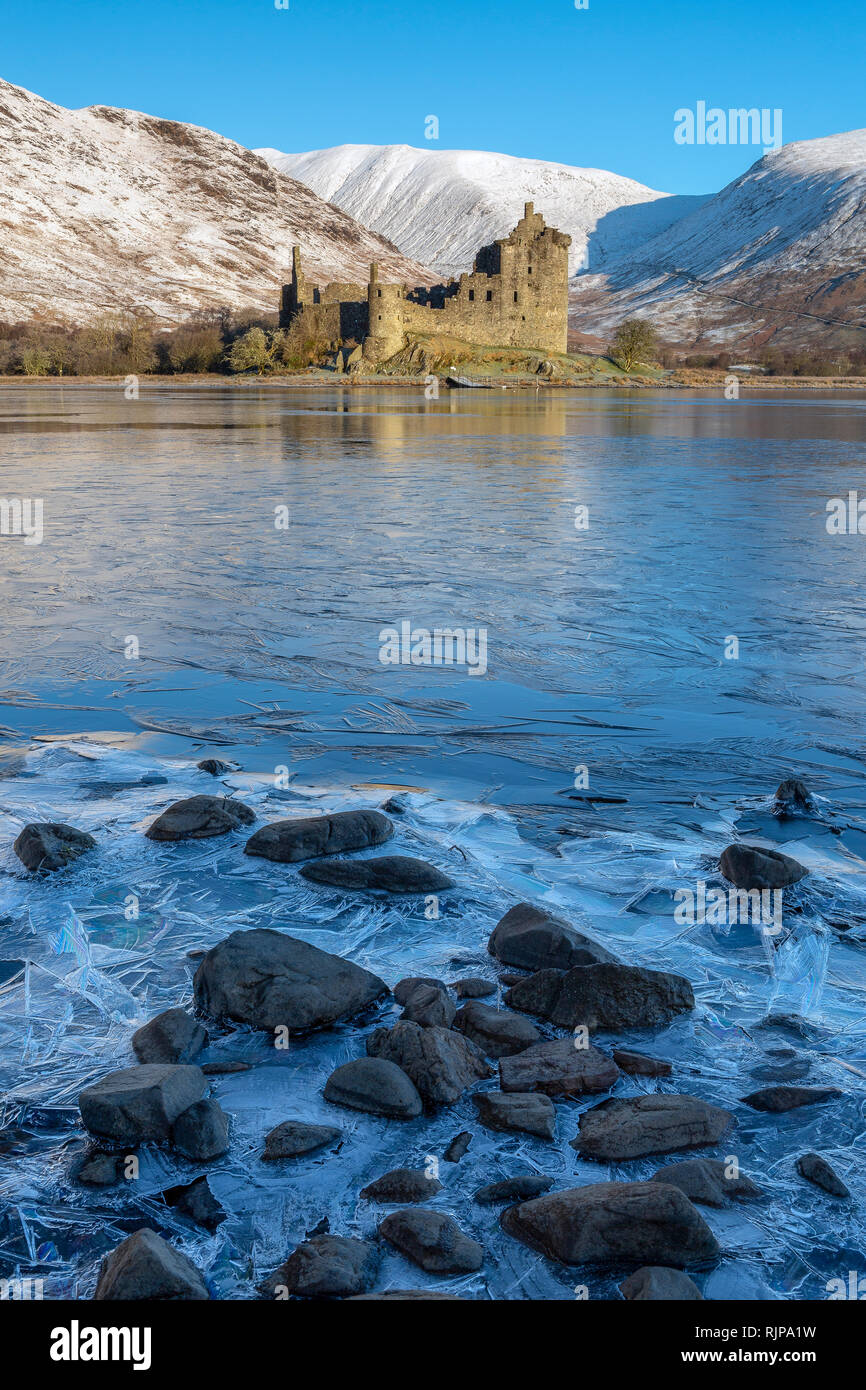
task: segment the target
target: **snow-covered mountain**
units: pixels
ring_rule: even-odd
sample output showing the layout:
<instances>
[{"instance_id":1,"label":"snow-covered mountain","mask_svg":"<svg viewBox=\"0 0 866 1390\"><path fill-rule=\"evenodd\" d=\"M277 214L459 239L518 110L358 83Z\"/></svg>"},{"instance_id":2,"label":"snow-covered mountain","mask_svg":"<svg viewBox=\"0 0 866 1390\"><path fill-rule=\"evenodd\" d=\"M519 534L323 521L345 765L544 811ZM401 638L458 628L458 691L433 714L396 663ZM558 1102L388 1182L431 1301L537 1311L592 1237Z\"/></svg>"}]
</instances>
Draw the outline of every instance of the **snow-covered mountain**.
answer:
<instances>
[{"instance_id":1,"label":"snow-covered mountain","mask_svg":"<svg viewBox=\"0 0 866 1390\"><path fill-rule=\"evenodd\" d=\"M585 335L588 344L603 342L616 323L635 314L651 318L667 339L684 344L758 346L770 340L785 346L817 340L866 347L866 141L866 129L793 144L769 152L703 206L613 264L604 272L572 280L570 316L573 330Z\"/></svg>"},{"instance_id":2,"label":"snow-covered mountain","mask_svg":"<svg viewBox=\"0 0 866 1390\"><path fill-rule=\"evenodd\" d=\"M418 283L430 277L388 242L242 146L202 128L103 106L73 112L0 80L0 318L83 322L104 309L144 309L165 322L177 321L193 309L225 305L275 310L295 241L302 246L310 279L366 281L371 259L380 261L383 278Z\"/></svg>"},{"instance_id":3,"label":"snow-covered mountain","mask_svg":"<svg viewBox=\"0 0 866 1390\"><path fill-rule=\"evenodd\" d=\"M611 257L655 236L702 202L702 198L671 197L613 173L487 152L420 149L404 145L344 145L334 148L289 155L270 148L256 151L277 169L303 183L397 245L401 251L447 277L471 269L477 249L508 233L522 214L525 201L532 201L549 224L571 235L570 271L601 268Z\"/></svg>"}]
</instances>

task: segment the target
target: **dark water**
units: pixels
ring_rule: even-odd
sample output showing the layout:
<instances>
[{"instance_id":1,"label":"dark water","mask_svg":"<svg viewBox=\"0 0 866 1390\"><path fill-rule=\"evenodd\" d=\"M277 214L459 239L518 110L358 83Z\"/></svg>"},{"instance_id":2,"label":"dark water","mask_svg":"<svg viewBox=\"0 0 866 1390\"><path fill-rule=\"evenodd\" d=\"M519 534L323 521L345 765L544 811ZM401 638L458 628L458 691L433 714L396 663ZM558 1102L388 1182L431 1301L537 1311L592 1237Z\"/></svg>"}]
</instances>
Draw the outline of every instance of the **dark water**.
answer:
<instances>
[{"instance_id":1,"label":"dark water","mask_svg":"<svg viewBox=\"0 0 866 1390\"><path fill-rule=\"evenodd\" d=\"M178 1236L224 1297L249 1297L255 1272L272 1267L326 1213L333 1230L369 1234L377 1214L355 1196L384 1167L421 1159L475 1118L468 1101L440 1119L399 1127L357 1115L339 1161L309 1160L291 1191L256 1158L265 1129L290 1114L334 1118L318 1093L330 1069L360 1050L354 1030L302 1044L288 1062L245 1035L255 1072L219 1081L216 1092L233 1119L233 1150L211 1176L231 1216L214 1238L173 1224L155 1198L178 1164L153 1154L131 1209L129 1193L88 1194L67 1181L79 1145L73 1101L85 1079L126 1061L132 1024L189 996L188 952L241 925L286 925L397 980L402 974L487 971L486 935L504 908L521 897L546 903L599 934L627 959L689 975L701 1007L648 1048L679 1061L678 1087L736 1109L735 1154L769 1194L762 1203L707 1215L727 1254L706 1280L708 1297L825 1298L826 1280L864 1266L862 1218L793 1175L795 1154L820 1146L862 1198L866 935L863 686L866 535L828 535L826 501L857 488L866 458L866 399L852 393L754 394L736 402L684 393L455 393L429 403L417 392L145 387L138 402L118 388L50 385L0 393L0 497L43 499L43 543L0 536L0 735L5 848L0 853L0 956L29 963L0 988L0 1061L10 1142L1 1179L0 1269L43 1274L47 1296L90 1291L100 1255L143 1217ZM309 886L290 871L244 859L234 837L192 846L154 847L140 831L167 801L216 786L194 767L203 750L241 764L230 784L264 816L382 802L391 787L408 789L395 848L436 860L459 884L432 924L415 903L362 902ZM573 1297L569 1276L499 1236L494 1218L469 1200L479 1184L532 1167L568 1183L649 1175L664 1159L598 1169L570 1150L580 1105L560 1105L556 1144L484 1134L438 1199L497 1254L480 1276L450 1282L498 1297ZM743 830L781 842L813 871L789 901L783 938L674 922L672 892L712 875L721 847ZM842 1101L775 1119L736 1106L770 1046L793 1046L812 1066L811 1080L842 1086ZM100 853L44 885L27 881L9 847L23 822L63 819L98 833ZM381 663L382 631L406 622L413 629L468 629L486 636L485 670ZM815 816L781 824L769 814L774 786L795 771L819 797ZM382 1285L424 1282L394 1255L384 1266ZM768 1012L798 1015L794 1031L759 1027ZM611 1297L614 1285L599 1277L592 1296Z\"/></svg>"}]
</instances>

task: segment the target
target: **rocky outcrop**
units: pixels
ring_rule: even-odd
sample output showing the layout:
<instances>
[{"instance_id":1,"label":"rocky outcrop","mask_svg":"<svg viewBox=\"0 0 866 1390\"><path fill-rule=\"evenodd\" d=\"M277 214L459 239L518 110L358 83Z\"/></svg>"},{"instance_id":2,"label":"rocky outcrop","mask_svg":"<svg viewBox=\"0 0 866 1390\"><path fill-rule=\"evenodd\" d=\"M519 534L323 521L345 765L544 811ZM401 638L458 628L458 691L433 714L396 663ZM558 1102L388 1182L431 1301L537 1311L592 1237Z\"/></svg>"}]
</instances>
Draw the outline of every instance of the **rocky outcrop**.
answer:
<instances>
[{"instance_id":1,"label":"rocky outcrop","mask_svg":"<svg viewBox=\"0 0 866 1390\"><path fill-rule=\"evenodd\" d=\"M500 1217L501 1226L511 1236L543 1254L564 1264L630 1265L663 1264L680 1268L718 1257L719 1245L703 1218L679 1189L655 1183L627 1183L607 1182L551 1193L505 1210Z\"/></svg>"},{"instance_id":2,"label":"rocky outcrop","mask_svg":"<svg viewBox=\"0 0 866 1390\"><path fill-rule=\"evenodd\" d=\"M392 855L369 859L347 860L333 859L307 864L299 871L303 877L316 883L354 891L372 890L400 894L427 894L443 892L453 887L453 881L432 865L420 859L404 856Z\"/></svg>"},{"instance_id":3,"label":"rocky outcrop","mask_svg":"<svg viewBox=\"0 0 866 1390\"><path fill-rule=\"evenodd\" d=\"M491 1069L479 1049L471 1042L452 1030L438 1027L423 1027L410 1021L398 1021L391 1029L378 1028L367 1039L367 1051L370 1056L385 1058L400 1067L411 1079L428 1109L453 1104L468 1087L492 1074Z\"/></svg>"},{"instance_id":4,"label":"rocky outcrop","mask_svg":"<svg viewBox=\"0 0 866 1390\"><path fill-rule=\"evenodd\" d=\"M442 1189L442 1184L437 1178L428 1176L423 1169L399 1168L389 1172L365 1187L360 1194L361 1198L375 1202L400 1204L422 1202L433 1196Z\"/></svg>"},{"instance_id":5,"label":"rocky outcrop","mask_svg":"<svg viewBox=\"0 0 866 1390\"><path fill-rule=\"evenodd\" d=\"M96 847L96 840L89 834L63 823L29 823L23 827L13 844L14 853L29 871L55 871L66 867L88 850Z\"/></svg>"},{"instance_id":6,"label":"rocky outcrop","mask_svg":"<svg viewBox=\"0 0 866 1390\"><path fill-rule=\"evenodd\" d=\"M552 968L566 970L572 967L615 961L616 957L599 944L546 911L527 903L521 903L510 909L502 918L492 932L488 942L488 951L501 962L531 970Z\"/></svg>"},{"instance_id":7,"label":"rocky outcrop","mask_svg":"<svg viewBox=\"0 0 866 1390\"><path fill-rule=\"evenodd\" d=\"M556 1115L555 1106L548 1096L537 1093L489 1091L472 1096L481 1124L493 1130L509 1132L526 1132L546 1140L553 1139Z\"/></svg>"},{"instance_id":8,"label":"rocky outcrop","mask_svg":"<svg viewBox=\"0 0 866 1390\"><path fill-rule=\"evenodd\" d=\"M804 866L789 856L775 850L734 843L724 849L718 865L724 878L739 888L747 890L781 889L799 882L809 872Z\"/></svg>"},{"instance_id":9,"label":"rocky outcrop","mask_svg":"<svg viewBox=\"0 0 866 1390\"><path fill-rule=\"evenodd\" d=\"M484 1254L482 1246L464 1233L453 1219L444 1213L431 1210L409 1208L392 1213L381 1222L378 1229L381 1236L402 1254L430 1273L465 1273L477 1271L482 1265Z\"/></svg>"},{"instance_id":10,"label":"rocky outcrop","mask_svg":"<svg viewBox=\"0 0 866 1390\"><path fill-rule=\"evenodd\" d=\"M376 1279L380 1257L377 1248L369 1242L330 1234L315 1235L298 1246L284 1263L261 1287L266 1296L283 1299L288 1295L303 1297L349 1297L369 1291Z\"/></svg>"},{"instance_id":11,"label":"rocky outcrop","mask_svg":"<svg viewBox=\"0 0 866 1390\"><path fill-rule=\"evenodd\" d=\"M540 1016L563 1028L586 1027L591 1031L660 1028L671 1022L673 1018L694 1008L694 996L690 983L679 975L617 964L596 964L566 971L544 970L513 986L506 995L506 1002L516 1009Z\"/></svg>"},{"instance_id":12,"label":"rocky outcrop","mask_svg":"<svg viewBox=\"0 0 866 1390\"><path fill-rule=\"evenodd\" d=\"M167 808L151 825L145 833L148 839L159 842L209 838L221 835L253 823L255 819L255 813L241 802L232 799L206 795L198 795L177 802Z\"/></svg>"},{"instance_id":13,"label":"rocky outcrop","mask_svg":"<svg viewBox=\"0 0 866 1390\"><path fill-rule=\"evenodd\" d=\"M734 1122L730 1112L689 1095L652 1094L628 1099L609 1099L585 1112L579 1119L579 1133L571 1144L582 1156L605 1161L621 1161L646 1155L715 1144Z\"/></svg>"},{"instance_id":14,"label":"rocky outcrop","mask_svg":"<svg viewBox=\"0 0 866 1390\"><path fill-rule=\"evenodd\" d=\"M216 1018L233 1020L267 1032L283 1026L292 1034L301 1034L329 1026L341 1019L352 1018L388 993L386 984L376 976L349 961L323 951L310 944L269 928L235 932L205 954L194 976L195 1003L203 1013Z\"/></svg>"},{"instance_id":15,"label":"rocky outcrop","mask_svg":"<svg viewBox=\"0 0 866 1390\"><path fill-rule=\"evenodd\" d=\"M711 1158L696 1158L662 1166L649 1181L663 1183L677 1187L693 1202L719 1208L723 1207L727 1198L756 1198L762 1195L760 1187L744 1174L730 1175L728 1161Z\"/></svg>"},{"instance_id":16,"label":"rocky outcrop","mask_svg":"<svg viewBox=\"0 0 866 1390\"><path fill-rule=\"evenodd\" d=\"M801 1176L818 1186L831 1195L840 1198L848 1198L851 1194L848 1188L826 1159L814 1152L808 1152L798 1158L796 1164L797 1170Z\"/></svg>"},{"instance_id":17,"label":"rocky outcrop","mask_svg":"<svg viewBox=\"0 0 866 1390\"><path fill-rule=\"evenodd\" d=\"M277 821L264 826L255 833L245 846L245 854L263 857L276 862L297 862L321 856L348 853L376 846L388 840L394 833L393 823L381 812L370 810L352 810L329 815Z\"/></svg>"},{"instance_id":18,"label":"rocky outcrop","mask_svg":"<svg viewBox=\"0 0 866 1390\"><path fill-rule=\"evenodd\" d=\"M411 1119L421 1115L423 1108L421 1096L410 1078L400 1066L380 1056L365 1056L339 1066L329 1077L324 1088L324 1099L334 1104L394 1119Z\"/></svg>"},{"instance_id":19,"label":"rocky outcrop","mask_svg":"<svg viewBox=\"0 0 866 1390\"><path fill-rule=\"evenodd\" d=\"M132 1046L138 1062L145 1063L180 1064L193 1062L208 1042L208 1034L202 1025L181 1008L172 1008L161 1013L137 1030L132 1036Z\"/></svg>"},{"instance_id":20,"label":"rocky outcrop","mask_svg":"<svg viewBox=\"0 0 866 1390\"><path fill-rule=\"evenodd\" d=\"M277 1126L266 1135L264 1151L261 1158L265 1161L274 1161L291 1157L298 1157L318 1150L325 1146L336 1143L342 1136L342 1131L335 1127L308 1123L298 1120L287 1120Z\"/></svg>"},{"instance_id":21,"label":"rocky outcrop","mask_svg":"<svg viewBox=\"0 0 866 1390\"><path fill-rule=\"evenodd\" d=\"M660 1266L643 1266L621 1283L619 1287L625 1299L629 1301L703 1301L703 1296L694 1281L682 1271Z\"/></svg>"},{"instance_id":22,"label":"rocky outcrop","mask_svg":"<svg viewBox=\"0 0 866 1390\"><path fill-rule=\"evenodd\" d=\"M99 1301L117 1300L206 1301L211 1296L199 1271L189 1259L170 1245L152 1229L142 1228L123 1241L103 1261L93 1299Z\"/></svg>"},{"instance_id":23,"label":"rocky outcrop","mask_svg":"<svg viewBox=\"0 0 866 1390\"><path fill-rule=\"evenodd\" d=\"M836 1087L807 1087L792 1085L777 1085L760 1089L743 1098L741 1102L756 1110L772 1113L783 1113L793 1109L825 1102L839 1097L844 1093Z\"/></svg>"},{"instance_id":24,"label":"rocky outcrop","mask_svg":"<svg viewBox=\"0 0 866 1390\"><path fill-rule=\"evenodd\" d=\"M497 1058L511 1057L540 1041L541 1036L536 1028L524 1017L471 1000L462 1006L454 1018L453 1026L478 1046L488 1057Z\"/></svg>"},{"instance_id":25,"label":"rocky outcrop","mask_svg":"<svg viewBox=\"0 0 866 1390\"><path fill-rule=\"evenodd\" d=\"M92 1134L133 1145L147 1141L165 1141L170 1139L173 1127L180 1115L202 1098L207 1088L207 1081L199 1067L188 1065L146 1064L114 1072L82 1090L79 1096L79 1106L84 1124Z\"/></svg>"},{"instance_id":26,"label":"rocky outcrop","mask_svg":"<svg viewBox=\"0 0 866 1390\"><path fill-rule=\"evenodd\" d=\"M504 1057L499 1064L502 1091L538 1091L550 1096L576 1096L595 1093L610 1089L617 1081L619 1074L618 1066L600 1050L592 1046L577 1048L572 1037L538 1043L513 1057Z\"/></svg>"}]
</instances>

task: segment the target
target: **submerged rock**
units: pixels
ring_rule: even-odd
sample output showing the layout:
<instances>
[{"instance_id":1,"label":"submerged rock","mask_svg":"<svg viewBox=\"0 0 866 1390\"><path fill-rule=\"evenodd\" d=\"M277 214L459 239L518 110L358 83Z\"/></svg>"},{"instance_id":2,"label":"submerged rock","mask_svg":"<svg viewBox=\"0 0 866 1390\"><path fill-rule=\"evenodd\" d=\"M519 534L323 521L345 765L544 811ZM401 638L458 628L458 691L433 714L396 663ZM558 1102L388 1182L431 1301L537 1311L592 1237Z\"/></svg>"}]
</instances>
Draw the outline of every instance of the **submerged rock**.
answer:
<instances>
[{"instance_id":1,"label":"submerged rock","mask_svg":"<svg viewBox=\"0 0 866 1390\"><path fill-rule=\"evenodd\" d=\"M162 1196L167 1205L179 1212L193 1222L210 1231L215 1230L226 1218L226 1213L212 1192L206 1176L201 1176L190 1183L175 1186L163 1191Z\"/></svg>"},{"instance_id":2,"label":"submerged rock","mask_svg":"<svg viewBox=\"0 0 866 1390\"><path fill-rule=\"evenodd\" d=\"M377 1115L398 1119L411 1119L421 1115L423 1108L421 1096L410 1078L400 1066L380 1056L365 1056L339 1066L329 1077L324 1088L324 1098L331 1103Z\"/></svg>"},{"instance_id":3,"label":"submerged rock","mask_svg":"<svg viewBox=\"0 0 866 1390\"><path fill-rule=\"evenodd\" d=\"M775 801L774 812L781 817L809 811L813 805L812 798L804 783L799 778L791 778L783 781L779 786L775 794Z\"/></svg>"},{"instance_id":4,"label":"submerged rock","mask_svg":"<svg viewBox=\"0 0 866 1390\"><path fill-rule=\"evenodd\" d=\"M743 1098L741 1102L756 1110L772 1113L783 1113L793 1109L820 1103L840 1097L843 1093L840 1089L832 1087L805 1087L793 1085L777 1085L760 1089Z\"/></svg>"},{"instance_id":5,"label":"submerged rock","mask_svg":"<svg viewBox=\"0 0 866 1390\"><path fill-rule=\"evenodd\" d=\"M191 1063L208 1043L208 1034L202 1025L181 1008L172 1008L156 1016L134 1033L132 1039L132 1046L139 1063Z\"/></svg>"},{"instance_id":6,"label":"submerged rock","mask_svg":"<svg viewBox=\"0 0 866 1390\"><path fill-rule=\"evenodd\" d=\"M197 768L215 777L222 776L234 770L232 765L216 758L207 758L197 762Z\"/></svg>"},{"instance_id":7,"label":"submerged rock","mask_svg":"<svg viewBox=\"0 0 866 1390\"><path fill-rule=\"evenodd\" d=\"M205 795L197 795L177 802L170 806L158 816L145 833L148 839L159 842L209 838L225 834L240 827L254 822L255 814L249 807L234 799Z\"/></svg>"},{"instance_id":8,"label":"submerged rock","mask_svg":"<svg viewBox=\"0 0 866 1390\"><path fill-rule=\"evenodd\" d=\"M207 1082L200 1068L190 1065L145 1064L112 1073L82 1090L79 1096L79 1106L84 1124L91 1133L123 1143L137 1144L146 1141L164 1141L170 1138L173 1125L182 1113L202 1098L207 1088Z\"/></svg>"},{"instance_id":9,"label":"submerged rock","mask_svg":"<svg viewBox=\"0 0 866 1390\"><path fill-rule=\"evenodd\" d=\"M268 1133L265 1138L265 1147L261 1159L268 1161L300 1156L313 1152L342 1138L342 1131L335 1127L308 1123L298 1120L289 1120L281 1123Z\"/></svg>"},{"instance_id":10,"label":"submerged rock","mask_svg":"<svg viewBox=\"0 0 866 1390\"><path fill-rule=\"evenodd\" d=\"M264 826L255 833L247 843L244 852L249 855L264 857L275 862L296 862L325 855L333 855L356 851L379 845L389 839L394 833L393 823L381 812L370 810L351 810L329 815L277 821Z\"/></svg>"},{"instance_id":11,"label":"submerged rock","mask_svg":"<svg viewBox=\"0 0 866 1390\"><path fill-rule=\"evenodd\" d=\"M387 1173L364 1188L360 1194L361 1198L382 1203L394 1203L401 1204L425 1201L442 1189L442 1184L436 1177L429 1177L422 1169L400 1168Z\"/></svg>"},{"instance_id":12,"label":"submerged rock","mask_svg":"<svg viewBox=\"0 0 866 1390\"><path fill-rule=\"evenodd\" d=\"M627 1183L608 1182L552 1193L504 1210L499 1220L506 1233L543 1254L564 1264L661 1264L681 1267L715 1258L719 1253L718 1243L702 1217L679 1189L655 1183Z\"/></svg>"},{"instance_id":13,"label":"submerged rock","mask_svg":"<svg viewBox=\"0 0 866 1390\"><path fill-rule=\"evenodd\" d=\"M533 970L552 968L567 970L572 967L615 961L616 957L599 944L546 911L527 903L521 903L510 909L502 918L492 932L488 942L488 951L501 962Z\"/></svg>"},{"instance_id":14,"label":"submerged rock","mask_svg":"<svg viewBox=\"0 0 866 1390\"><path fill-rule=\"evenodd\" d=\"M681 1271L661 1266L642 1266L619 1285L625 1299L631 1301L703 1301L703 1296L697 1286L690 1277Z\"/></svg>"},{"instance_id":15,"label":"submerged rock","mask_svg":"<svg viewBox=\"0 0 866 1390\"><path fill-rule=\"evenodd\" d=\"M509 1057L524 1050L541 1039L539 1032L525 1017L495 1008L471 999L456 1014L452 1025L478 1046L487 1056L495 1058Z\"/></svg>"},{"instance_id":16,"label":"submerged rock","mask_svg":"<svg viewBox=\"0 0 866 1390\"><path fill-rule=\"evenodd\" d=\"M450 1141L443 1155L443 1160L452 1163L458 1163L465 1155L470 1145L473 1135L468 1131L462 1131Z\"/></svg>"},{"instance_id":17,"label":"submerged rock","mask_svg":"<svg viewBox=\"0 0 866 1390\"><path fill-rule=\"evenodd\" d=\"M543 1175L525 1175L499 1181L480 1188L475 1192L473 1200L480 1205L498 1205L526 1201L541 1195L549 1190L553 1185L553 1179Z\"/></svg>"},{"instance_id":18,"label":"submerged rock","mask_svg":"<svg viewBox=\"0 0 866 1390\"><path fill-rule=\"evenodd\" d=\"M627 1074L654 1077L669 1076L672 1072L672 1064L667 1061L651 1057L625 1049L613 1049L613 1060L620 1069Z\"/></svg>"},{"instance_id":19,"label":"submerged rock","mask_svg":"<svg viewBox=\"0 0 866 1390\"><path fill-rule=\"evenodd\" d=\"M64 868L88 850L96 846L96 840L89 834L63 823L46 822L26 824L13 843L13 851L29 871L54 871Z\"/></svg>"},{"instance_id":20,"label":"submerged rock","mask_svg":"<svg viewBox=\"0 0 866 1390\"><path fill-rule=\"evenodd\" d=\"M100 1187L114 1185L122 1176L123 1159L121 1155L98 1150L93 1150L85 1156L74 1175L77 1182L85 1186Z\"/></svg>"},{"instance_id":21,"label":"submerged rock","mask_svg":"<svg viewBox=\"0 0 866 1390\"><path fill-rule=\"evenodd\" d=\"M634 1098L605 1100L580 1116L578 1136L570 1143L582 1156L607 1161L621 1161L646 1155L715 1144L734 1122L730 1112L689 1095L651 1094Z\"/></svg>"},{"instance_id":22,"label":"submerged rock","mask_svg":"<svg viewBox=\"0 0 866 1390\"><path fill-rule=\"evenodd\" d=\"M727 847L721 855L719 866L723 877L739 888L747 890L781 889L799 882L809 872L804 866L789 856L775 850L734 843Z\"/></svg>"},{"instance_id":23,"label":"submerged rock","mask_svg":"<svg viewBox=\"0 0 866 1390\"><path fill-rule=\"evenodd\" d=\"M563 1028L586 1027L591 1031L665 1027L675 1016L694 1009L694 995L689 981L676 974L617 964L596 964L566 971L543 970L512 987L505 1000L516 1009L538 1015Z\"/></svg>"},{"instance_id":24,"label":"submerged rock","mask_svg":"<svg viewBox=\"0 0 866 1390\"><path fill-rule=\"evenodd\" d=\"M432 865L420 859L404 856L391 855L365 860L350 860L334 859L304 865L300 872L303 877L317 883L352 890L374 890L400 894L426 894L442 892L453 887L453 881Z\"/></svg>"},{"instance_id":25,"label":"submerged rock","mask_svg":"<svg viewBox=\"0 0 866 1390\"><path fill-rule=\"evenodd\" d=\"M339 1020L353 1017L389 992L381 979L351 962L277 931L262 928L235 932L205 954L194 976L195 1005L204 1013L216 1018L228 1018L268 1032L283 1026L293 1035L327 1027Z\"/></svg>"},{"instance_id":26,"label":"submerged rock","mask_svg":"<svg viewBox=\"0 0 866 1390\"><path fill-rule=\"evenodd\" d=\"M553 1139L556 1115L555 1106L548 1096L535 1092L517 1092L487 1091L471 1097L478 1111L479 1119L485 1127L499 1131L516 1131L527 1132L543 1139Z\"/></svg>"},{"instance_id":27,"label":"submerged rock","mask_svg":"<svg viewBox=\"0 0 866 1390\"><path fill-rule=\"evenodd\" d=\"M802 1177L820 1187L829 1194L841 1198L850 1197L851 1193L847 1186L837 1174L828 1161L818 1154L813 1152L808 1152L799 1157L796 1164L797 1170Z\"/></svg>"},{"instance_id":28,"label":"submerged rock","mask_svg":"<svg viewBox=\"0 0 866 1390\"><path fill-rule=\"evenodd\" d=\"M484 1254L482 1246L463 1232L452 1217L437 1211L412 1208L391 1213L379 1225L379 1234L401 1253L428 1272L435 1273L465 1273L477 1271L482 1265Z\"/></svg>"},{"instance_id":29,"label":"submerged rock","mask_svg":"<svg viewBox=\"0 0 866 1390\"><path fill-rule=\"evenodd\" d=\"M722 1208L726 1198L755 1198L762 1195L761 1188L745 1175L728 1176L728 1162L712 1158L696 1158L662 1166L649 1180L679 1187L692 1202Z\"/></svg>"},{"instance_id":30,"label":"submerged rock","mask_svg":"<svg viewBox=\"0 0 866 1390\"><path fill-rule=\"evenodd\" d=\"M391 1028L378 1028L366 1039L369 1056L385 1058L400 1067L411 1079L426 1105L431 1108L453 1104L466 1089L477 1081L491 1075L492 1071L479 1049L471 1042L452 1030L434 1026L425 1028L416 1023L400 1020Z\"/></svg>"},{"instance_id":31,"label":"submerged rock","mask_svg":"<svg viewBox=\"0 0 866 1390\"><path fill-rule=\"evenodd\" d=\"M187 1158L199 1161L209 1161L224 1154L229 1146L229 1124L228 1117L215 1099L206 1098L198 1101L181 1113L173 1125L171 1139L173 1146Z\"/></svg>"},{"instance_id":32,"label":"submerged rock","mask_svg":"<svg viewBox=\"0 0 866 1390\"><path fill-rule=\"evenodd\" d=\"M287 1294L303 1297L347 1297L363 1293L371 1288L377 1275L380 1257L375 1246L366 1241L329 1234L315 1235L297 1247L285 1262L262 1286L262 1291L274 1298L285 1298Z\"/></svg>"},{"instance_id":33,"label":"submerged rock","mask_svg":"<svg viewBox=\"0 0 866 1390\"><path fill-rule=\"evenodd\" d=\"M502 1091L538 1091L550 1096L575 1096L600 1092L612 1088L619 1076L618 1066L596 1047L576 1048L572 1037L546 1042L541 1042L512 1057L504 1057L499 1065Z\"/></svg>"},{"instance_id":34,"label":"submerged rock","mask_svg":"<svg viewBox=\"0 0 866 1390\"><path fill-rule=\"evenodd\" d=\"M192 1262L149 1228L142 1228L123 1241L103 1261L93 1298L97 1301L121 1300L207 1301L210 1296L201 1274Z\"/></svg>"}]
</instances>

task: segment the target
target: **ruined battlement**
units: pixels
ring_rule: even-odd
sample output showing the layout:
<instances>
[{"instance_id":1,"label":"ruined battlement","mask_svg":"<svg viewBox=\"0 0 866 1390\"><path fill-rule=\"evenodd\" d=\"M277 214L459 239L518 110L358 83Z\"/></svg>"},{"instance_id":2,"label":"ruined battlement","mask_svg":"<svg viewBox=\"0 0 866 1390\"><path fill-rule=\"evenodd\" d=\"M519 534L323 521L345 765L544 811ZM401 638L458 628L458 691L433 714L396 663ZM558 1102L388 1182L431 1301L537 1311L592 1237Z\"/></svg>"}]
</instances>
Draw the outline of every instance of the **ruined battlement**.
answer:
<instances>
[{"instance_id":1,"label":"ruined battlement","mask_svg":"<svg viewBox=\"0 0 866 1390\"><path fill-rule=\"evenodd\" d=\"M445 284L413 288L380 281L377 263L371 265L368 285L340 283L321 287L308 285L301 266L300 247L293 247L292 282L283 286L279 325L289 327L301 313L312 332L333 342L335 346L351 338L363 344L363 355L370 362L383 362L403 348L411 334L445 334L482 347L505 346L564 353L567 349L567 300L569 236L547 225L532 203L526 203L523 216L509 235L479 249L472 270Z\"/></svg>"}]
</instances>

